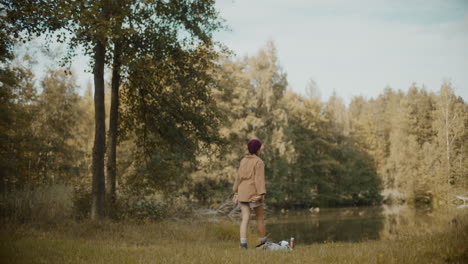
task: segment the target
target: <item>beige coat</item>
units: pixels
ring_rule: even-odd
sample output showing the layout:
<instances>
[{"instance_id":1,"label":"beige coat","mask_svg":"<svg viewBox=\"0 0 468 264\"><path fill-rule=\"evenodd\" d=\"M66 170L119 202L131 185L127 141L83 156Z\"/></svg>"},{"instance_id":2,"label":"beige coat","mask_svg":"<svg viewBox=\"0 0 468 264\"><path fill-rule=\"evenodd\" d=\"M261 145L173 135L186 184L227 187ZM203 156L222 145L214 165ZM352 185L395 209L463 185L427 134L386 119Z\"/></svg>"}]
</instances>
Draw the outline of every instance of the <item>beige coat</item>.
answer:
<instances>
[{"instance_id":1,"label":"beige coat","mask_svg":"<svg viewBox=\"0 0 468 264\"><path fill-rule=\"evenodd\" d=\"M252 198L258 195L261 195L266 193L264 173L264 163L258 156L254 155L248 155L241 160L238 172L233 188L234 192L238 193L238 202L250 202Z\"/></svg>"}]
</instances>

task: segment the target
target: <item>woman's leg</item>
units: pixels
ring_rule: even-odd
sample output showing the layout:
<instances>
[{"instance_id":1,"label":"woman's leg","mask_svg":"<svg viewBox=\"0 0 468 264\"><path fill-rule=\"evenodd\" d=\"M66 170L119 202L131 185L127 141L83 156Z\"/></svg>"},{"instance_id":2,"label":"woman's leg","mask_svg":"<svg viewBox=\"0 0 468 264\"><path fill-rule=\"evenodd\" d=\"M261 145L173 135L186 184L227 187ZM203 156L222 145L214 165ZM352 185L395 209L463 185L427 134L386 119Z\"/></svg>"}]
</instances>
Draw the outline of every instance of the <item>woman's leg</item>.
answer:
<instances>
[{"instance_id":1,"label":"woman's leg","mask_svg":"<svg viewBox=\"0 0 468 264\"><path fill-rule=\"evenodd\" d=\"M241 211L242 217L242 221L240 227L240 238L247 238L247 228L250 218L251 210L249 206L244 204L240 204Z\"/></svg>"},{"instance_id":2,"label":"woman's leg","mask_svg":"<svg viewBox=\"0 0 468 264\"><path fill-rule=\"evenodd\" d=\"M262 204L261 206L255 207L255 211L257 222L257 227L260 238L265 238L265 234L264 217L264 207Z\"/></svg>"}]
</instances>

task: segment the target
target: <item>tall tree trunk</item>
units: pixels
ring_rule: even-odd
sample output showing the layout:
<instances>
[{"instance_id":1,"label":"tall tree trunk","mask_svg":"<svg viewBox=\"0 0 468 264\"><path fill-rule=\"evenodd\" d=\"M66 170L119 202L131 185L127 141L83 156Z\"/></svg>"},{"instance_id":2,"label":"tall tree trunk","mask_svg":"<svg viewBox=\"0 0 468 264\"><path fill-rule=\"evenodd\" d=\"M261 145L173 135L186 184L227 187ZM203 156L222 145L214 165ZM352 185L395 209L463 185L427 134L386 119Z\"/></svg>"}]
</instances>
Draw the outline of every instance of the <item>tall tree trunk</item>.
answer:
<instances>
[{"instance_id":1,"label":"tall tree trunk","mask_svg":"<svg viewBox=\"0 0 468 264\"><path fill-rule=\"evenodd\" d=\"M118 132L117 130L118 126L118 117L119 97L120 75L121 63L120 59L121 51L121 44L118 40L115 45L114 53L113 66L112 78L111 97L110 116L109 125L109 138L107 168L107 191L110 204L114 204L116 197L116 152Z\"/></svg>"},{"instance_id":2,"label":"tall tree trunk","mask_svg":"<svg viewBox=\"0 0 468 264\"><path fill-rule=\"evenodd\" d=\"M444 90L444 98L443 98L445 105L444 113L445 133L446 149L447 167L447 182L450 186L451 176L451 154L450 156L451 149L449 137L449 129L451 124L449 122L449 106L450 108L449 101L449 94L448 90Z\"/></svg>"},{"instance_id":3,"label":"tall tree trunk","mask_svg":"<svg viewBox=\"0 0 468 264\"><path fill-rule=\"evenodd\" d=\"M93 150L93 166L92 189L92 199L91 218L94 220L102 219L105 215L105 182L104 167L105 141L105 116L104 93L104 77L105 55L106 49L105 44L102 39L97 39L96 42L94 58L95 59L94 72L94 76L95 92L94 96L95 112L95 136Z\"/></svg>"}]
</instances>

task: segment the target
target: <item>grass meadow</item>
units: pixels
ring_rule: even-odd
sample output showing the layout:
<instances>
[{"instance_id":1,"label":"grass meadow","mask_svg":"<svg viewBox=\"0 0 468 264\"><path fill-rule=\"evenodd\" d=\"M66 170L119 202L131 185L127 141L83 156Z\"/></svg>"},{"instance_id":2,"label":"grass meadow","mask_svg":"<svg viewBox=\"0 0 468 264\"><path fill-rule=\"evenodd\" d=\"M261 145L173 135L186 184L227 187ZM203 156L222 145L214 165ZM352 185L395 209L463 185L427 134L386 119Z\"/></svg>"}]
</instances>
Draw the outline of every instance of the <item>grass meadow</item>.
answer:
<instances>
[{"instance_id":1,"label":"grass meadow","mask_svg":"<svg viewBox=\"0 0 468 264\"><path fill-rule=\"evenodd\" d=\"M87 222L65 221L60 223L24 224L2 223L0 246L0 263L7 263L283 263L287 264L294 263L468 263L468 228L466 215L454 220L447 232L430 234L409 234L403 238L393 240L367 241L356 243L322 243L302 246L298 240L294 252L273 252L251 249L257 240L253 232L254 224L248 235L250 250L240 250L238 246L238 225L233 221L191 221L187 220L152 222Z\"/></svg>"}]
</instances>

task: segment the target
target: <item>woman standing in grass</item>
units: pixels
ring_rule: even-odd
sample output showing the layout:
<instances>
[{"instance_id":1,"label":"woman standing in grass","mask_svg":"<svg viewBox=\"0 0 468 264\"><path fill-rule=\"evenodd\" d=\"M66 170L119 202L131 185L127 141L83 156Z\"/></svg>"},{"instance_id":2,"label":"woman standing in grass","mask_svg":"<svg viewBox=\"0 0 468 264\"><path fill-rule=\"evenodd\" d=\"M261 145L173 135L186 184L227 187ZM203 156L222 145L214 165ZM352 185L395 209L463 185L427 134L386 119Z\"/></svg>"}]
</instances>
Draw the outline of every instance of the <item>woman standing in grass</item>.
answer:
<instances>
[{"instance_id":1,"label":"woman standing in grass","mask_svg":"<svg viewBox=\"0 0 468 264\"><path fill-rule=\"evenodd\" d=\"M239 202L242 215L242 221L240 227L240 247L247 250L247 227L249 222L252 208L254 210L257 220L257 226L260 238L260 242L259 246L263 244L267 241L265 234L264 219L264 195L266 192L264 174L264 163L258 155L259 155L262 144L260 140L253 139L248 142L247 146L250 155L245 156L241 161L237 176L233 188L235 194L234 198L235 202Z\"/></svg>"}]
</instances>

